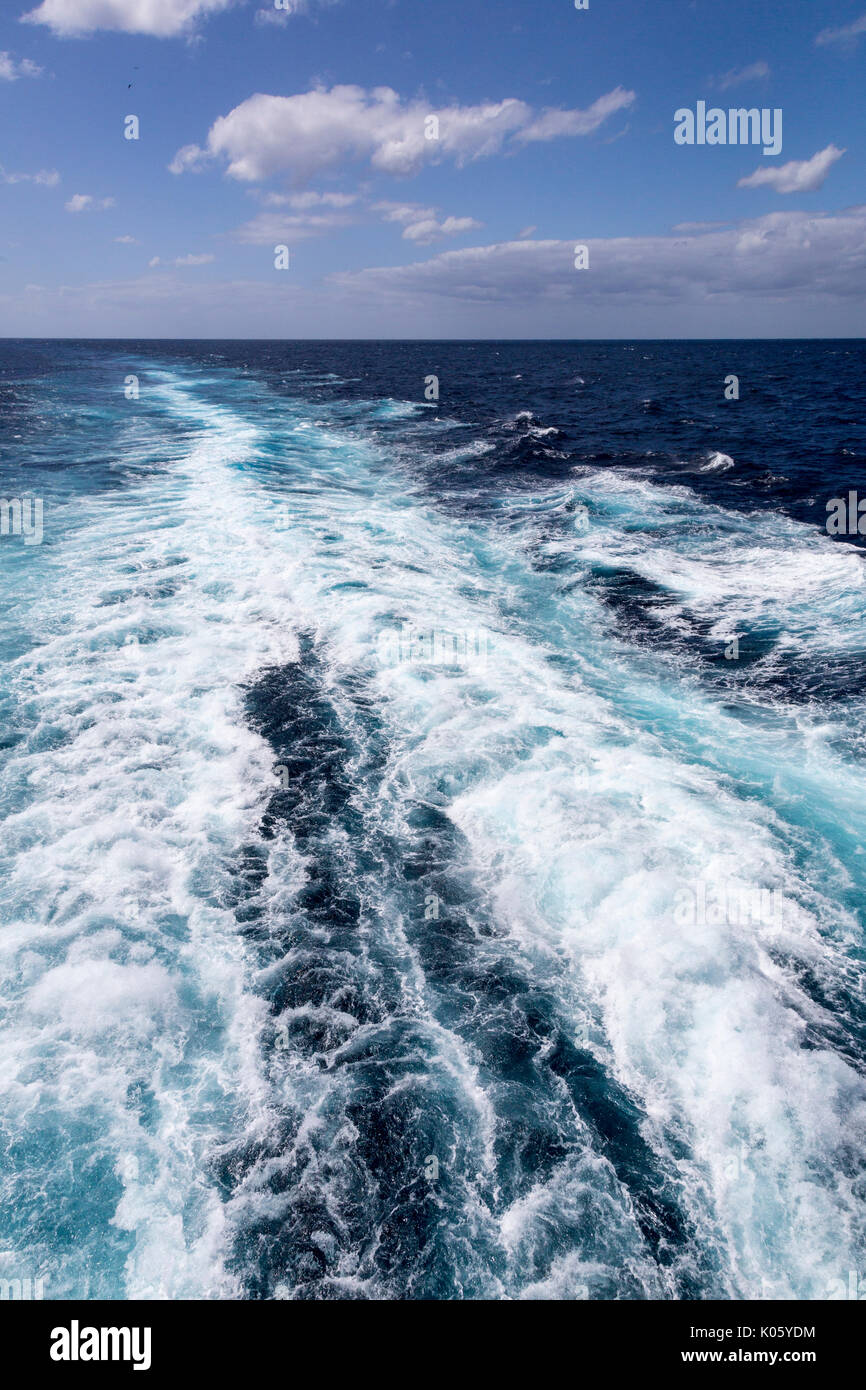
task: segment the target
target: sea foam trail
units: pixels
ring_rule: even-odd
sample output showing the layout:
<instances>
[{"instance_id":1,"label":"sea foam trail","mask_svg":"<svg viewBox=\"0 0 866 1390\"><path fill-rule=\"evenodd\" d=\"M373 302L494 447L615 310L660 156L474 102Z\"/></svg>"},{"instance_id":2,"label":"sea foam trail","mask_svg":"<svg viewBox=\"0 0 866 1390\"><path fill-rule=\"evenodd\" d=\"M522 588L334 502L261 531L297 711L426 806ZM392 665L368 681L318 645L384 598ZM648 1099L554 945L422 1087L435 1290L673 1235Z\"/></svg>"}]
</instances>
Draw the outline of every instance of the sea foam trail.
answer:
<instances>
[{"instance_id":1,"label":"sea foam trail","mask_svg":"<svg viewBox=\"0 0 866 1390\"><path fill-rule=\"evenodd\" d=\"M683 1267L708 1296L819 1296L862 1257L862 1074L837 1047L832 1004L849 1009L852 1036L863 1026L858 921L834 896L863 823L861 769L838 758L832 729L790 718L756 729L696 685L678 686L662 661L654 664L613 640L593 594L561 593L503 532L445 526L380 488L371 513L339 516L343 543L299 577L298 602L316 620L338 689L375 648L382 619L426 628L432 617L449 631L485 625L496 652L486 669L457 674L405 663L376 677L391 738L391 766L383 781L382 813L405 838L405 799L439 807L460 832L472 878L492 900L514 964L590 1037L593 1053L641 1105L640 1133L658 1159L657 1186L672 1182L682 1219ZM592 1287L596 1262L579 1260L579 1238L548 1251L543 1278L526 1280L544 1224L561 1222L581 1183L564 1165L497 1216L511 1295L536 1288L602 1287L630 1263L622 1251ZM774 601L783 605L795 566L823 569L821 584L809 582L813 602L830 575L844 609L855 612L861 560L834 551L805 527L763 518L750 549ZM775 892L780 919L678 922L678 894L701 882L725 897ZM698 530L715 511L689 500ZM712 1268L700 1270L697 1251L710 1251ZM769 792L769 806L753 796L755 783ZM559 674L568 655L580 674ZM787 547L767 570L769 551Z\"/></svg>"},{"instance_id":2,"label":"sea foam trail","mask_svg":"<svg viewBox=\"0 0 866 1390\"><path fill-rule=\"evenodd\" d=\"M859 886L853 847L864 831L860 776L829 721L779 708L757 723L682 662L628 642L595 584L600 559L668 577L652 535L641 545L626 485L579 478L574 491L503 497L487 516L449 516L344 419L331 426L249 382L220 381L222 406L207 405L210 384L170 373L153 383L162 407L197 430L194 447L169 469L76 514L36 624L48 641L19 660L15 677L30 724L6 766L14 803L5 844L13 886L2 948L17 984L20 1019L6 1039L12 1120L47 1157L39 1180L82 1234L57 1279L69 1291L151 1297L191 1293L289 1297L816 1297L862 1262L863 1085L858 920L834 890ZM776 891L782 914L761 921L684 915L680 894L700 883L718 891ZM483 660L393 659L400 633L484 634ZM693 605L717 568L678 534L670 588ZM8 1181L24 1236L46 1226L45 1204L23 1162ZM784 542L833 570L843 606L849 570L795 527ZM771 520L737 522L763 556L780 543ZM641 484L657 530L665 514L664 490ZM589 533L574 538L575 495L594 511ZM697 536L716 512L682 496Z\"/></svg>"},{"instance_id":3,"label":"sea foam trail","mask_svg":"<svg viewBox=\"0 0 866 1390\"><path fill-rule=\"evenodd\" d=\"M295 647L285 616L289 595L234 465L255 445L256 428L182 397L186 419L199 430L192 449L171 467L97 501L70 502L63 535L45 556L49 568L41 597L28 616L35 643L11 670L25 734L5 764L4 925L0 946L10 991L2 1037L7 1143L23 1160L3 1177L3 1205L13 1224L6 1259L48 1270L48 1297L171 1297L223 1295L237 1287L222 1264L223 1207L206 1165L211 1150L258 1102L258 1001L244 990L244 954L226 898L231 856L257 817L273 778L268 750L244 723L239 684L259 664L290 655ZM57 1229L70 1231L69 1245L57 1246Z\"/></svg>"},{"instance_id":4,"label":"sea foam trail","mask_svg":"<svg viewBox=\"0 0 866 1390\"><path fill-rule=\"evenodd\" d=\"M355 449L351 492L320 497L292 505L298 536L327 524L328 541L296 577L295 596L330 666L329 686L351 724L350 684L360 668L376 683L391 744L378 807L396 843L412 844L406 804L436 806L461 833L460 849L479 898L492 899L513 968L558 1008L643 1109L639 1133L661 1165L649 1183L679 1206L682 1277L712 1296L819 1296L863 1251L857 1192L864 1096L860 1074L832 1046L832 1018L803 980L817 975L833 991L855 981L848 952L860 929L832 898L850 835L804 843L805 825L792 809L790 824L748 792L749 776L811 796L830 827L838 794L852 808L862 777L833 754L832 739L792 721L765 734L745 727L693 685L684 697L661 663L654 669L612 638L594 596L561 595L510 535L450 524L390 487L376 460ZM646 1275L647 1247L628 1253L627 1237L607 1264L579 1255L589 1226L566 1216L588 1184L566 1159L506 1207L480 1188L497 1226L505 1289L513 1296L539 1289L609 1289L644 1261L643 1288L681 1289L675 1275ZM486 668L455 672L406 663L375 672L382 624L428 630L432 619L449 633L485 627L495 651ZM733 894L775 891L783 900L782 921L678 925L677 894L697 881ZM797 543L796 561L818 552L807 528L765 522L757 547ZM859 578L858 561L836 556L825 542L820 554L844 587ZM599 1158L627 1209L636 1172L609 1164L603 1143ZM482 1038L450 1009L450 1028L483 1058ZM498 1099L488 1063L479 1076L494 1110ZM567 654L583 676L559 674ZM424 934L411 918L406 910L408 940ZM826 877L815 869L822 850L830 854ZM562 1238L543 1248L551 1222ZM698 522L713 512L690 502ZM710 1251L711 1269L702 1268L698 1251ZM572 1115L570 1140L580 1132L580 1116Z\"/></svg>"}]
</instances>

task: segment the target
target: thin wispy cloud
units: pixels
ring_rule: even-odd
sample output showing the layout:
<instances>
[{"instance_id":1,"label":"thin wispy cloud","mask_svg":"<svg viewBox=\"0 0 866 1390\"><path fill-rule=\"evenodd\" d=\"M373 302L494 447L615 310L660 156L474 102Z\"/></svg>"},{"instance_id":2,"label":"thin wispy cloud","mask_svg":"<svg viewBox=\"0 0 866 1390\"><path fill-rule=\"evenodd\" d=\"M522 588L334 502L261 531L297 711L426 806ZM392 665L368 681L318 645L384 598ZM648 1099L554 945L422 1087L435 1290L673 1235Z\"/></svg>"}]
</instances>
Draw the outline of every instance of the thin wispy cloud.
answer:
<instances>
[{"instance_id":1,"label":"thin wispy cloud","mask_svg":"<svg viewBox=\"0 0 866 1390\"><path fill-rule=\"evenodd\" d=\"M831 144L808 160L800 161L791 161L780 167L762 165L751 175L739 180L738 187L751 188L767 186L782 194L812 192L822 187L832 167L846 151Z\"/></svg>"},{"instance_id":2,"label":"thin wispy cloud","mask_svg":"<svg viewBox=\"0 0 866 1390\"><path fill-rule=\"evenodd\" d=\"M480 228L484 224L471 217L441 216L436 206L388 201L366 204L357 195L311 192L293 194L257 193L266 210L233 232L234 240L250 244L294 243L341 230L373 215L382 221L400 224L404 239L423 245Z\"/></svg>"},{"instance_id":3,"label":"thin wispy cloud","mask_svg":"<svg viewBox=\"0 0 866 1390\"><path fill-rule=\"evenodd\" d=\"M425 245L447 237L478 229L483 225L472 217L458 217L450 216L440 221L433 217L422 219L405 227L403 237L418 244Z\"/></svg>"},{"instance_id":4,"label":"thin wispy cloud","mask_svg":"<svg viewBox=\"0 0 866 1390\"><path fill-rule=\"evenodd\" d=\"M373 206L373 211L381 213L384 221L403 224L402 237L419 245L426 245L442 239L479 229L483 224L472 217L462 217L448 216L440 220L438 208L412 204L401 204L386 201Z\"/></svg>"},{"instance_id":5,"label":"thin wispy cloud","mask_svg":"<svg viewBox=\"0 0 866 1390\"><path fill-rule=\"evenodd\" d=\"M0 181L6 184L13 185L23 183L28 183L48 187L54 187L61 181L58 171L44 169L32 174L28 173L8 172L0 165Z\"/></svg>"},{"instance_id":6,"label":"thin wispy cloud","mask_svg":"<svg viewBox=\"0 0 866 1390\"><path fill-rule=\"evenodd\" d=\"M728 222L718 221L694 221L690 222L682 222L674 225L672 229L674 233L695 233L709 231L730 225Z\"/></svg>"},{"instance_id":7,"label":"thin wispy cloud","mask_svg":"<svg viewBox=\"0 0 866 1390\"><path fill-rule=\"evenodd\" d=\"M149 267L153 268L163 265L169 265L176 268L195 267L213 262L216 258L213 254L207 253L189 254L166 260L158 256L152 257L148 263Z\"/></svg>"},{"instance_id":8,"label":"thin wispy cloud","mask_svg":"<svg viewBox=\"0 0 866 1390\"><path fill-rule=\"evenodd\" d=\"M402 203L385 200L372 205L372 211L379 213L384 221L401 223L405 224L418 220L421 216L432 216L436 209L425 209L422 205L413 203Z\"/></svg>"},{"instance_id":9,"label":"thin wispy cloud","mask_svg":"<svg viewBox=\"0 0 866 1390\"><path fill-rule=\"evenodd\" d=\"M749 82L765 78L770 75L769 65L762 60L742 68L731 70L715 80L715 84L721 91Z\"/></svg>"},{"instance_id":10,"label":"thin wispy cloud","mask_svg":"<svg viewBox=\"0 0 866 1390\"><path fill-rule=\"evenodd\" d=\"M343 209L357 203L359 195L342 193L309 191L297 193L284 194L251 190L265 207L289 207L299 210L307 210L318 207L325 207Z\"/></svg>"},{"instance_id":11,"label":"thin wispy cloud","mask_svg":"<svg viewBox=\"0 0 866 1390\"><path fill-rule=\"evenodd\" d=\"M0 55L0 80L7 81L13 81L27 77L34 78L42 74L43 68L28 59L15 60L12 54L4 50Z\"/></svg>"},{"instance_id":12,"label":"thin wispy cloud","mask_svg":"<svg viewBox=\"0 0 866 1390\"><path fill-rule=\"evenodd\" d=\"M523 128L516 131L514 138L517 143L526 143L563 137L587 135L593 133L613 114L632 105L636 98L636 93L618 87L609 93L599 98L587 110L568 110L548 109Z\"/></svg>"},{"instance_id":13,"label":"thin wispy cloud","mask_svg":"<svg viewBox=\"0 0 866 1390\"><path fill-rule=\"evenodd\" d=\"M75 194L64 205L67 211L73 213L99 211L107 210L115 205L115 200L112 196L100 199L88 194Z\"/></svg>"},{"instance_id":14,"label":"thin wispy cloud","mask_svg":"<svg viewBox=\"0 0 866 1390\"><path fill-rule=\"evenodd\" d=\"M850 45L856 43L861 35L866 34L866 13L846 26L825 28L816 36L815 43L820 46L837 45Z\"/></svg>"},{"instance_id":15,"label":"thin wispy cloud","mask_svg":"<svg viewBox=\"0 0 866 1390\"><path fill-rule=\"evenodd\" d=\"M276 211L265 211L250 221L237 228L232 234L235 241L249 244L268 245L280 243L292 244L330 233L352 225L354 219L344 213L332 212L287 213Z\"/></svg>"}]
</instances>

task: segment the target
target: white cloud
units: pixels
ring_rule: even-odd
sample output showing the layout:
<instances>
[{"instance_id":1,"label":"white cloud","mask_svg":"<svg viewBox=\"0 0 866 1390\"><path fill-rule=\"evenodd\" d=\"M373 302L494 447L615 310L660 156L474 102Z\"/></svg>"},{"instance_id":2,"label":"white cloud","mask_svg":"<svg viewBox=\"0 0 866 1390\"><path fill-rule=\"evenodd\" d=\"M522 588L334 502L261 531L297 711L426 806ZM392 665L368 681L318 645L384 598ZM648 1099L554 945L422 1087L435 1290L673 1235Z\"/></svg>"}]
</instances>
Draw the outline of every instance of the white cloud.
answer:
<instances>
[{"instance_id":1,"label":"white cloud","mask_svg":"<svg viewBox=\"0 0 866 1390\"><path fill-rule=\"evenodd\" d=\"M97 199L90 195L75 194L65 203L65 210L74 213L85 211L102 211L114 206L115 202L114 197L108 197L101 199Z\"/></svg>"},{"instance_id":2,"label":"white cloud","mask_svg":"<svg viewBox=\"0 0 866 1390\"><path fill-rule=\"evenodd\" d=\"M636 98L636 93L618 87L613 91L598 99L586 110L547 109L526 127L516 133L515 138L519 143L548 140L557 137L586 135L592 133L611 115L632 105Z\"/></svg>"},{"instance_id":3,"label":"white cloud","mask_svg":"<svg viewBox=\"0 0 866 1390\"><path fill-rule=\"evenodd\" d=\"M206 165L208 157L207 153L194 144L188 144L180 148L167 168L176 175L184 172L197 172Z\"/></svg>"},{"instance_id":4,"label":"white cloud","mask_svg":"<svg viewBox=\"0 0 866 1390\"><path fill-rule=\"evenodd\" d=\"M124 236L115 237L114 240L116 243L132 245L133 244L138 244L138 240L130 235L122 235Z\"/></svg>"},{"instance_id":5,"label":"white cloud","mask_svg":"<svg viewBox=\"0 0 866 1390\"><path fill-rule=\"evenodd\" d=\"M714 230L724 227L729 226L730 222L716 221L686 221L674 225L672 229L674 233L693 233Z\"/></svg>"},{"instance_id":6,"label":"white cloud","mask_svg":"<svg viewBox=\"0 0 866 1390\"><path fill-rule=\"evenodd\" d=\"M424 217L434 217L436 212L436 208L424 208L421 204L401 203L385 200L372 205L372 211L381 213L383 220L388 222L409 223Z\"/></svg>"},{"instance_id":7,"label":"white cloud","mask_svg":"<svg viewBox=\"0 0 866 1390\"><path fill-rule=\"evenodd\" d=\"M738 187L752 187L769 186L781 194L808 192L815 191L823 185L831 167L846 151L832 144L806 161L791 161L780 167L761 166L751 175L738 181Z\"/></svg>"},{"instance_id":8,"label":"white cloud","mask_svg":"<svg viewBox=\"0 0 866 1390\"><path fill-rule=\"evenodd\" d=\"M804 296L866 297L866 205L831 216L782 211L720 230L663 236L557 241L517 241L444 252L424 262L335 274L328 279L342 291L363 294L380 303L392 299L406 305L435 298L470 304L595 306L618 306L633 301L637 304L693 304L712 312L715 302L765 296L797 300ZM579 240L589 246L590 269L574 269L574 245Z\"/></svg>"},{"instance_id":9,"label":"white cloud","mask_svg":"<svg viewBox=\"0 0 866 1390\"><path fill-rule=\"evenodd\" d=\"M190 32L196 21L207 15L227 9L235 0L42 0L41 4L21 17L26 22L44 24L60 37L80 36L100 30L109 30L160 37L173 37Z\"/></svg>"},{"instance_id":10,"label":"white cloud","mask_svg":"<svg viewBox=\"0 0 866 1390\"><path fill-rule=\"evenodd\" d=\"M294 209L309 209L315 207L346 208L358 202L358 195L354 194L316 192L312 191L288 194L260 193L256 191L256 195L265 207L290 207Z\"/></svg>"},{"instance_id":11,"label":"white cloud","mask_svg":"<svg viewBox=\"0 0 866 1390\"><path fill-rule=\"evenodd\" d=\"M403 224L403 238L421 245L479 228L482 224L469 217L439 216L439 209L418 204L386 201L364 205L348 213L347 209L361 202L358 195L305 192L294 194L259 193L255 195L268 209L233 232L234 239L249 244L291 244L357 224L361 215L368 212L378 213L383 221ZM279 211L285 207L294 211Z\"/></svg>"},{"instance_id":12,"label":"white cloud","mask_svg":"<svg viewBox=\"0 0 866 1390\"><path fill-rule=\"evenodd\" d=\"M235 240L248 244L291 244L328 233L352 224L353 219L339 212L296 214L273 212L262 212L257 217L237 228L233 234Z\"/></svg>"},{"instance_id":13,"label":"white cloud","mask_svg":"<svg viewBox=\"0 0 866 1390\"><path fill-rule=\"evenodd\" d=\"M0 165L0 181L6 184L15 184L26 182L48 187L56 186L60 180L60 174L55 170L41 170L33 174L8 172Z\"/></svg>"},{"instance_id":14,"label":"white cloud","mask_svg":"<svg viewBox=\"0 0 866 1390\"><path fill-rule=\"evenodd\" d=\"M405 103L393 89L382 87L369 91L357 86L340 85L329 90L321 88L289 97L256 94L215 121L208 134L206 155L227 161L227 173L238 180L258 181L289 170L299 178L348 162L367 161L377 170L396 175L414 174L424 163L449 158L461 165L521 143L592 133L609 115L634 101L634 94L619 88L596 101L588 110L550 110L539 113L522 101L513 98L494 103L431 110L429 104L416 100ZM194 144L181 148L169 167L174 174L200 167L206 153ZM438 118L438 138L427 138L426 121L432 114Z\"/></svg>"},{"instance_id":15,"label":"white cloud","mask_svg":"<svg viewBox=\"0 0 866 1390\"><path fill-rule=\"evenodd\" d=\"M10 52L2 51L0 55L0 80L14 81L22 77L36 77L42 73L43 69L28 59L24 59L16 63Z\"/></svg>"},{"instance_id":16,"label":"white cloud","mask_svg":"<svg viewBox=\"0 0 866 1390\"><path fill-rule=\"evenodd\" d=\"M0 294L3 323L9 336L123 337L283 337L289 322L297 337L489 337L702 338L861 336L866 294L866 205L827 216L787 210L700 235L590 240L590 269L574 270L574 241L515 242L443 253L417 264L342 274L321 285L303 287L295 277L270 273L257 280L221 279L156 269L130 280L69 284Z\"/></svg>"},{"instance_id":17,"label":"white cloud","mask_svg":"<svg viewBox=\"0 0 866 1390\"><path fill-rule=\"evenodd\" d=\"M373 205L371 210L380 213L384 221L402 223L404 227L402 237L422 246L444 238L480 228L483 224L470 217L459 217L449 216L441 220L438 216L439 209L415 204L384 201Z\"/></svg>"},{"instance_id":18,"label":"white cloud","mask_svg":"<svg viewBox=\"0 0 866 1390\"><path fill-rule=\"evenodd\" d=\"M255 17L258 24L280 24L289 22L295 16L308 13L312 6L314 0L280 0L281 8L276 9L272 0L267 8L258 9ZM315 0L316 5L325 7L339 2L338 0Z\"/></svg>"},{"instance_id":19,"label":"white cloud","mask_svg":"<svg viewBox=\"0 0 866 1390\"><path fill-rule=\"evenodd\" d=\"M459 217L450 216L439 222L436 218L429 218L407 225L403 232L403 237L416 243L422 245L450 236L457 235L480 228L483 224L470 217Z\"/></svg>"},{"instance_id":20,"label":"white cloud","mask_svg":"<svg viewBox=\"0 0 866 1390\"><path fill-rule=\"evenodd\" d=\"M191 254L177 257L169 261L164 261L159 255L149 259L148 266L152 268L162 265L171 265L177 268L197 266L213 262L215 258L214 254L207 253Z\"/></svg>"},{"instance_id":21,"label":"white cloud","mask_svg":"<svg viewBox=\"0 0 866 1390\"><path fill-rule=\"evenodd\" d=\"M614 134L606 138L603 143L609 145L618 141L626 136L631 129L631 122L626 122L624 127Z\"/></svg>"},{"instance_id":22,"label":"white cloud","mask_svg":"<svg viewBox=\"0 0 866 1390\"><path fill-rule=\"evenodd\" d=\"M817 35L815 43L822 46L838 43L843 44L854 43L862 33L866 33L866 13L849 25L837 28L826 28Z\"/></svg>"},{"instance_id":23,"label":"white cloud","mask_svg":"<svg viewBox=\"0 0 866 1390\"><path fill-rule=\"evenodd\" d=\"M531 237L537 229L537 226L533 224L522 229L518 234L518 240L526 239Z\"/></svg>"},{"instance_id":24,"label":"white cloud","mask_svg":"<svg viewBox=\"0 0 866 1390\"><path fill-rule=\"evenodd\" d=\"M769 65L762 60L740 69L733 69L719 77L716 84L720 90L725 90L742 83L767 77L770 73Z\"/></svg>"}]
</instances>

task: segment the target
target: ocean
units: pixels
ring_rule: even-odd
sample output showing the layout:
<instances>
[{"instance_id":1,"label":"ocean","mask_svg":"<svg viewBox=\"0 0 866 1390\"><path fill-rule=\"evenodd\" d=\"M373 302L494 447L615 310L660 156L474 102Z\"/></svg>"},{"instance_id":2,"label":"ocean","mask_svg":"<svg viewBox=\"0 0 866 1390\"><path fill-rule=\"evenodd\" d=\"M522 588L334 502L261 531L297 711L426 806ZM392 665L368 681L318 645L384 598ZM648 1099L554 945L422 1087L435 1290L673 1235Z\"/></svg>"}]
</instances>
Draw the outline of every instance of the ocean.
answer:
<instances>
[{"instance_id":1,"label":"ocean","mask_svg":"<svg viewBox=\"0 0 866 1390\"><path fill-rule=\"evenodd\" d=\"M459 1300L829 1299L866 1280L866 689L866 534L827 534L828 503L866 489L866 342L166 342L0 341L0 494L42 520L0 535L0 651L0 1279L42 1278L45 1298Z\"/></svg>"}]
</instances>

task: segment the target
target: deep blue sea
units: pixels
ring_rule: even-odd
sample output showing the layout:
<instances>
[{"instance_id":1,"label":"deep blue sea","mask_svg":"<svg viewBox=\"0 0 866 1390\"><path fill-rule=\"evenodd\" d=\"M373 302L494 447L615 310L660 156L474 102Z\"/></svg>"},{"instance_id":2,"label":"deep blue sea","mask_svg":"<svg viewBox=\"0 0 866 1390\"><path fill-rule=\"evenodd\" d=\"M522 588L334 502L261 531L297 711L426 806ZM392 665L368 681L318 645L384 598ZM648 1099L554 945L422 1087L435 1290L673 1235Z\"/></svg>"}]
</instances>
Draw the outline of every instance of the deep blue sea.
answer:
<instances>
[{"instance_id":1,"label":"deep blue sea","mask_svg":"<svg viewBox=\"0 0 866 1390\"><path fill-rule=\"evenodd\" d=\"M0 341L0 496L42 501L41 533L0 535L0 1278L43 1277L46 1298L421 1299L825 1299L866 1275L866 536L827 534L827 502L866 488L866 342L157 342Z\"/></svg>"}]
</instances>

